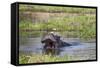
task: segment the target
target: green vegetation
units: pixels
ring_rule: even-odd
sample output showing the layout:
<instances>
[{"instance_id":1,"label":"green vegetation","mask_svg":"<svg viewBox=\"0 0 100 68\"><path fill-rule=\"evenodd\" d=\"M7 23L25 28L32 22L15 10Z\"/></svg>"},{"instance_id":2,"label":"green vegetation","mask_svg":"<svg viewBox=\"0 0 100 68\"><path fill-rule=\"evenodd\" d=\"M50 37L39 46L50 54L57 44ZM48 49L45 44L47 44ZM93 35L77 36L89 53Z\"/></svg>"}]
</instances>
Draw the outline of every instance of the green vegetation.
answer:
<instances>
[{"instance_id":1,"label":"green vegetation","mask_svg":"<svg viewBox=\"0 0 100 68\"><path fill-rule=\"evenodd\" d=\"M96 15L95 17L96 10L92 8L83 8L71 7L67 7L47 6L31 5L20 5L19 9L20 13L20 21L19 25L20 31L20 35L26 37L30 36L32 37L36 37L40 36L41 32L38 31L53 31L51 30L56 29L57 32L58 30L60 34L65 37L78 37L85 40L89 40L95 38L96 28ZM49 18L47 17L48 15L47 13L49 13ZM26 11L26 15L25 17L25 13ZM33 18L32 16L31 14L33 14ZM41 16L45 16L44 18ZM63 14L59 15L61 13ZM59 13L57 14L54 13ZM40 13L37 13L38 12ZM49 20L46 20L47 19Z\"/></svg>"},{"instance_id":2,"label":"green vegetation","mask_svg":"<svg viewBox=\"0 0 100 68\"><path fill-rule=\"evenodd\" d=\"M49 20L48 22L44 23L43 22L39 23L34 23L26 21L21 21L19 24L20 31L21 30L25 30L27 30L23 32L23 31L22 32L23 37L24 36L31 35L35 35L32 37L36 37L40 35L39 29L41 31L45 31L49 30L53 31L51 30L56 29L56 31L60 31L58 32L66 37L80 37L82 39L88 39L86 40L90 39L95 38L96 32L95 33L96 28L95 21L96 23L95 18L95 16L94 15L88 16L84 15L84 16L71 17L65 18L65 17L57 19L57 18ZM36 31L37 30L39 31ZM69 32L66 32L67 31Z\"/></svg>"},{"instance_id":3,"label":"green vegetation","mask_svg":"<svg viewBox=\"0 0 100 68\"><path fill-rule=\"evenodd\" d=\"M52 31L57 32L59 32L60 35L67 38L79 38L86 41L88 40L95 39L96 33L96 10L93 8L83 8L69 7L65 7L47 6L31 5L20 5L19 8L19 36L24 38L31 37L31 38L34 37L40 37L46 32ZM35 54L31 55L27 55L29 56L25 55L21 54L20 56L19 54L19 63L21 64L32 63L36 63L51 62L68 61L76 59L77 58L73 58L73 59L66 55L62 57L55 56L49 55L37 55ZM23 40L22 42L20 38L20 40L23 44L24 42ZM23 39L26 40L28 39ZM55 29L57 30L54 30Z\"/></svg>"},{"instance_id":4,"label":"green vegetation","mask_svg":"<svg viewBox=\"0 0 100 68\"><path fill-rule=\"evenodd\" d=\"M56 12L60 12L73 13L95 13L95 9L91 8L81 8L73 7L75 8L71 7L66 7L62 6L64 7L59 6L55 6L51 7L53 6L49 6L35 5L20 5L19 10L21 11L25 11L38 12L52 12L50 13Z\"/></svg>"},{"instance_id":5,"label":"green vegetation","mask_svg":"<svg viewBox=\"0 0 100 68\"><path fill-rule=\"evenodd\" d=\"M52 62L56 62L67 61L71 60L69 59L71 58L66 55L62 57L49 55L38 55L34 54L29 56L25 55L20 55L19 58L19 62L20 64L33 63L39 63Z\"/></svg>"},{"instance_id":6,"label":"green vegetation","mask_svg":"<svg viewBox=\"0 0 100 68\"><path fill-rule=\"evenodd\" d=\"M19 64L23 64L28 63L29 57L26 56L26 55L23 55L19 56Z\"/></svg>"}]
</instances>

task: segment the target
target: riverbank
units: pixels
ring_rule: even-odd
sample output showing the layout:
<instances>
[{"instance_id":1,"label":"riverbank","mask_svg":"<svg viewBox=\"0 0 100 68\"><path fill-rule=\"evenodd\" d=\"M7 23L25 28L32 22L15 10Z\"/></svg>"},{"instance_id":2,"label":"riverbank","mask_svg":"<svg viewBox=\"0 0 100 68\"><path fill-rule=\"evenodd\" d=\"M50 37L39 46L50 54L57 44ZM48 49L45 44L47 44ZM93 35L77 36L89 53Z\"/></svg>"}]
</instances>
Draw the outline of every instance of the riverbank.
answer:
<instances>
[{"instance_id":1,"label":"riverbank","mask_svg":"<svg viewBox=\"0 0 100 68\"><path fill-rule=\"evenodd\" d=\"M20 64L31 63L40 63L51 62L55 62L68 61L70 58L69 59L67 55L62 57L49 55L43 55L33 54L29 56L24 55L20 55L19 58L19 62Z\"/></svg>"}]
</instances>

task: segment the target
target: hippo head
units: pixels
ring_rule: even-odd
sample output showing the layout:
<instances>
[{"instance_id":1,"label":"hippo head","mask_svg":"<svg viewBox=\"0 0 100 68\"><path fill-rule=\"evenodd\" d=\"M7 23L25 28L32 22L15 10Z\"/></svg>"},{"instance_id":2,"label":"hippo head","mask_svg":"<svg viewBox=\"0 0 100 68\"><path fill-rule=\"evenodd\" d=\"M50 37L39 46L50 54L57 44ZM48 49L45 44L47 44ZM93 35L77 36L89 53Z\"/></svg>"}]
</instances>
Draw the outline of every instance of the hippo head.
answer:
<instances>
[{"instance_id":1,"label":"hippo head","mask_svg":"<svg viewBox=\"0 0 100 68\"><path fill-rule=\"evenodd\" d=\"M45 44L43 48L44 48L43 51L45 54L50 54L55 55L60 53L60 50L57 50L60 38L60 36L55 35L51 33L49 34L44 35L41 41L41 42Z\"/></svg>"},{"instance_id":2,"label":"hippo head","mask_svg":"<svg viewBox=\"0 0 100 68\"><path fill-rule=\"evenodd\" d=\"M51 47L55 46L56 40L53 34L48 34L44 36L41 41L43 44L44 42L46 47Z\"/></svg>"}]
</instances>

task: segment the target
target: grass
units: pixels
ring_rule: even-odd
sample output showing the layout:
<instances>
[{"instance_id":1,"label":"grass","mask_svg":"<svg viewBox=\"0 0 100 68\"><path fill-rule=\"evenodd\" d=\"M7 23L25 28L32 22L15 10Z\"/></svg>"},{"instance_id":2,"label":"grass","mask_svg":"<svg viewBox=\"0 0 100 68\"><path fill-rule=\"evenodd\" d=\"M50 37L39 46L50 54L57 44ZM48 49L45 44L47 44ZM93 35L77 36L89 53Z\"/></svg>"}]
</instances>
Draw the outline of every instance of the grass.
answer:
<instances>
[{"instance_id":1,"label":"grass","mask_svg":"<svg viewBox=\"0 0 100 68\"><path fill-rule=\"evenodd\" d=\"M71 7L66 7L68 6L64 7L58 6L60 7L54 6L49 6L35 5L20 5L19 10L23 12L25 11L38 12L51 12L51 13L55 12L59 12L72 13L84 13L82 14L87 13L95 13L95 9L91 8L81 8L73 7L75 8Z\"/></svg>"},{"instance_id":2,"label":"grass","mask_svg":"<svg viewBox=\"0 0 100 68\"><path fill-rule=\"evenodd\" d=\"M59 32L61 35L62 36L72 38L78 38L78 37L83 40L87 41L88 40L94 39L96 35L96 10L91 8L83 8L69 7L65 7L47 6L31 5L19 5L19 36L26 38L29 37L39 37L46 32L43 31L53 31L53 29L57 29L56 30L55 32ZM20 64L35 63L39 63L52 62L69 61L77 58L69 58L71 57L66 55L62 57L47 55L40 55L34 54L32 55L20 55L19 58L19 62ZM51 14L50 17L51 18L46 18L45 14L43 13L47 13ZM44 14L45 17L43 18L41 18L41 14L43 16L42 14ZM36 13L36 16L35 14L34 16L35 12L38 12ZM56 14L55 16L55 13L58 13L58 15ZM33 13L33 18L32 19L32 15ZM61 14L61 15L59 14L60 12ZM39 14L37 14L38 13L39 11ZM46 20L43 19L45 18ZM26 11L26 15L25 13Z\"/></svg>"},{"instance_id":3,"label":"grass","mask_svg":"<svg viewBox=\"0 0 100 68\"><path fill-rule=\"evenodd\" d=\"M95 16L96 11L95 9L89 8L84 8L68 7L62 7L58 6L60 7L52 6L54 7L50 6L46 6L32 5L20 5L19 9L20 13L19 17L20 19L18 20L20 20L19 24L20 36L29 37L27 36L34 37L39 37L41 33L41 32L38 31L53 31L51 30L56 29L57 32L58 30L60 34L65 37L78 37L84 40L87 40L94 39L96 35L96 14ZM50 18L48 18L44 17L42 20L42 17L40 16L44 16L42 14L44 14L45 17L45 14L46 13L51 13ZM58 12L62 13L61 15L57 14L55 16L55 13L60 13ZM34 12L39 12L39 14L34 15L35 14ZM33 17L32 19L32 15L29 14L32 14L33 12ZM24 11L25 13L26 11L26 17L25 15ZM44 18L46 19L45 21ZM47 14L46 15L48 16ZM34 21L36 22L33 22Z\"/></svg>"},{"instance_id":4,"label":"grass","mask_svg":"<svg viewBox=\"0 0 100 68\"><path fill-rule=\"evenodd\" d=\"M37 23L39 22L35 23L34 23L27 21L21 21L19 24L20 32L21 34L19 35L25 36L34 35L32 36L36 37L40 35L40 32L36 31L37 30L45 31L50 30L52 31L54 28L59 31L60 29L60 33L62 36L62 32L66 38L67 37L69 36L70 37L79 37L79 38L88 40L89 39L95 38L96 32L95 33L96 29L95 16L94 15L90 16L84 16L86 15L82 16L72 17L67 18L63 17L59 19L54 18L56 19L50 19L47 23L41 22ZM64 31L69 31L67 33ZM20 31L23 30L25 31Z\"/></svg>"},{"instance_id":5,"label":"grass","mask_svg":"<svg viewBox=\"0 0 100 68\"><path fill-rule=\"evenodd\" d=\"M29 56L24 55L20 55L19 58L19 62L20 64L33 63L39 63L52 62L56 62L67 61L71 59L66 55L62 57L55 56L49 55L38 55L34 54Z\"/></svg>"}]
</instances>

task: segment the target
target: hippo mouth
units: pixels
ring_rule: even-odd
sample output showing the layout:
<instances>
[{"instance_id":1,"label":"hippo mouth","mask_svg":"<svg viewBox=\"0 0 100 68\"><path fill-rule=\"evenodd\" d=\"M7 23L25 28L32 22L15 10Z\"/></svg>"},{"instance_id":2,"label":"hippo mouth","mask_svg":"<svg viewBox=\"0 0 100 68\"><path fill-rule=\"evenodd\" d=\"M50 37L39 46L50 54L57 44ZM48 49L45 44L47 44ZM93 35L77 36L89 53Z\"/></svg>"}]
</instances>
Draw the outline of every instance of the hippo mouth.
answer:
<instances>
[{"instance_id":1,"label":"hippo mouth","mask_svg":"<svg viewBox=\"0 0 100 68\"><path fill-rule=\"evenodd\" d=\"M51 40L51 39L47 39L43 41L42 42L42 43L46 43L45 44L50 46L53 45L54 41Z\"/></svg>"},{"instance_id":2,"label":"hippo mouth","mask_svg":"<svg viewBox=\"0 0 100 68\"><path fill-rule=\"evenodd\" d=\"M45 36L44 36L41 41L41 42L45 44L44 48L54 48L56 43L56 40L54 36L50 34L49 34Z\"/></svg>"},{"instance_id":3,"label":"hippo mouth","mask_svg":"<svg viewBox=\"0 0 100 68\"><path fill-rule=\"evenodd\" d=\"M52 41L51 39L47 39L41 42L45 44L44 47L44 49L48 49L52 50L55 49L55 41Z\"/></svg>"},{"instance_id":4,"label":"hippo mouth","mask_svg":"<svg viewBox=\"0 0 100 68\"><path fill-rule=\"evenodd\" d=\"M45 43L50 43L48 44L52 43L56 42L51 39L46 39L40 42Z\"/></svg>"}]
</instances>

